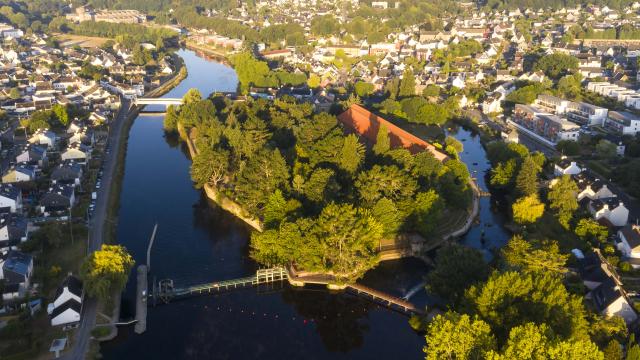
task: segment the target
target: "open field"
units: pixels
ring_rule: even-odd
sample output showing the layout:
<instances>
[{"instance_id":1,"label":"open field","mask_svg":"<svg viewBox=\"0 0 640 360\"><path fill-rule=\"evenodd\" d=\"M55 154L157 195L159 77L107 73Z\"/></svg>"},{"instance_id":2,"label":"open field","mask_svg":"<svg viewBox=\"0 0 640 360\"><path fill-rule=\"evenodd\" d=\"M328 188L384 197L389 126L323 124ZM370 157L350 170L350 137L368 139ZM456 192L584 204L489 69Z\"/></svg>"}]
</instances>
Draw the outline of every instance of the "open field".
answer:
<instances>
[{"instance_id":1,"label":"open field","mask_svg":"<svg viewBox=\"0 0 640 360\"><path fill-rule=\"evenodd\" d=\"M99 47L106 42L109 38L97 37L93 37L77 35L67 34L55 34L55 39L57 39L62 47L71 47L77 45L83 48L94 48Z\"/></svg>"}]
</instances>

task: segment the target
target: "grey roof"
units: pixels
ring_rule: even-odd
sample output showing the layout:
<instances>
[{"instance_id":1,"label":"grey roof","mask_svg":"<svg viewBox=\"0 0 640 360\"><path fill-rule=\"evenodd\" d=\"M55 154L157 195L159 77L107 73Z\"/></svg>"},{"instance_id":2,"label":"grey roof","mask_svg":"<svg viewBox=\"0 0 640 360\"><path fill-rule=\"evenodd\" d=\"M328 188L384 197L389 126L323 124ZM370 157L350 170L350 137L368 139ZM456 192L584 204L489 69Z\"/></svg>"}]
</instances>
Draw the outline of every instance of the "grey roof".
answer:
<instances>
[{"instance_id":1,"label":"grey roof","mask_svg":"<svg viewBox=\"0 0 640 360\"><path fill-rule=\"evenodd\" d=\"M52 319L56 317L68 309L72 309L73 310L79 314L81 311L82 306L79 302L74 299L70 299L66 301L66 302L55 308L51 314Z\"/></svg>"},{"instance_id":2,"label":"grey roof","mask_svg":"<svg viewBox=\"0 0 640 360\"><path fill-rule=\"evenodd\" d=\"M615 282L612 278L607 278L603 283L593 290L592 289L591 295L595 306L600 313L604 310L615 301L622 296L622 293Z\"/></svg>"},{"instance_id":3,"label":"grey roof","mask_svg":"<svg viewBox=\"0 0 640 360\"><path fill-rule=\"evenodd\" d=\"M82 296L82 290L83 286L81 280L76 277L72 275L68 275L65 279L61 285L57 290L55 297L57 299L61 295L65 287L72 293L80 297Z\"/></svg>"},{"instance_id":4,"label":"grey roof","mask_svg":"<svg viewBox=\"0 0 640 360\"><path fill-rule=\"evenodd\" d=\"M52 171L51 178L52 180L63 181L67 181L74 180L80 178L82 170L81 165L73 162L66 162L68 163L61 164Z\"/></svg>"},{"instance_id":5,"label":"grey roof","mask_svg":"<svg viewBox=\"0 0 640 360\"><path fill-rule=\"evenodd\" d=\"M624 236L624 237L632 250L640 246L640 234L630 225L626 226L620 230Z\"/></svg>"}]
</instances>

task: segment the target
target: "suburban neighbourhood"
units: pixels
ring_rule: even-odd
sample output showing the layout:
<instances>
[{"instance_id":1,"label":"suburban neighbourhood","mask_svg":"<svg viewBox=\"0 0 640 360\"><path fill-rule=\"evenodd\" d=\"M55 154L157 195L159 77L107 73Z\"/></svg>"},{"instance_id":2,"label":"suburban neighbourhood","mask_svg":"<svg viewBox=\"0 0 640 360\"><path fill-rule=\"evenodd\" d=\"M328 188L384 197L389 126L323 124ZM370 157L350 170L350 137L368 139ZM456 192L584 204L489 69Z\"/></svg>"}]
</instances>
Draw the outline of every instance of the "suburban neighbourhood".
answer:
<instances>
[{"instance_id":1,"label":"suburban neighbourhood","mask_svg":"<svg viewBox=\"0 0 640 360\"><path fill-rule=\"evenodd\" d=\"M270 0L223 2L74 1L69 3L14 1L0 4L0 350L11 358L101 358L99 342L117 338L120 326L134 325L137 335L146 331L147 305L179 295L226 290L233 280L175 289L173 279L147 279L148 269L117 238L119 204L130 128L141 110L163 117L163 135L190 158L190 179L206 203L229 213L246 225L244 255L257 270L255 282L260 283L260 271L275 271L294 288L320 284L334 291L350 291L410 317L406 326L421 337L420 355L430 359L640 359L640 197L640 2L579 2L571 6L543 1L362 1ZM416 288L399 297L365 286L362 280L382 262L414 257L429 268ZM189 77L208 78L212 73L187 73L188 53L233 70L234 91L203 93L195 88L144 109L145 100L161 96ZM497 214L507 239L498 244L483 212ZM132 318L122 318L121 303L131 290L137 307ZM409 300L419 290L429 295L429 305L417 306ZM480 234L478 244L458 241L468 233ZM145 257L149 263L157 223ZM472 155L471 136L482 144Z\"/></svg>"}]
</instances>

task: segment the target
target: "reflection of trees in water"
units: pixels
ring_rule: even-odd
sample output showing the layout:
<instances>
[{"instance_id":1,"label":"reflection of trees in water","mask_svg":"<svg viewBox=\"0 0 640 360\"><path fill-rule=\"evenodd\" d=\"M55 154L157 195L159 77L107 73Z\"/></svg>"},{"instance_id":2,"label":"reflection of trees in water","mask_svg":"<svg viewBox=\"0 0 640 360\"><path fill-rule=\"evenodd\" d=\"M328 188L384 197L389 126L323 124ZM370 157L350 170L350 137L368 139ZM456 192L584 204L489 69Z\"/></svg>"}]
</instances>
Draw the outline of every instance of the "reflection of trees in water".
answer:
<instances>
[{"instance_id":1,"label":"reflection of trees in water","mask_svg":"<svg viewBox=\"0 0 640 360\"><path fill-rule=\"evenodd\" d=\"M292 305L301 316L309 319L313 319L318 333L324 344L329 351L345 353L349 351L363 346L365 332L369 331L369 326L366 320L369 311L375 305L365 300L346 294L333 294L323 290L305 290L287 287L283 294L283 300Z\"/></svg>"},{"instance_id":2,"label":"reflection of trees in water","mask_svg":"<svg viewBox=\"0 0 640 360\"><path fill-rule=\"evenodd\" d=\"M179 146L180 144L180 139L178 134L176 133L172 133L164 132L165 136L164 137L166 142L169 146L171 148L175 148Z\"/></svg>"}]
</instances>

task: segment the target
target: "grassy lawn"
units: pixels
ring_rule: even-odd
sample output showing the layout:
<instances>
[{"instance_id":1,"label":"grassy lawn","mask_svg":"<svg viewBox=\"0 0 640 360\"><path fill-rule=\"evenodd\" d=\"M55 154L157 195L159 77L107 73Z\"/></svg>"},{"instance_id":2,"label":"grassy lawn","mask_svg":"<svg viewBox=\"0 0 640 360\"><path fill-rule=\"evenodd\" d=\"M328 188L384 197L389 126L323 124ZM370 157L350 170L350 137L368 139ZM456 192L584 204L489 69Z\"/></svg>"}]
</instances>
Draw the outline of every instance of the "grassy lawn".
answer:
<instances>
[{"instance_id":1,"label":"grassy lawn","mask_svg":"<svg viewBox=\"0 0 640 360\"><path fill-rule=\"evenodd\" d=\"M79 46L83 48L94 48L102 46L105 42L109 40L108 38L100 37L93 37L77 35L67 34L55 34L54 38L59 41L62 47L68 47Z\"/></svg>"}]
</instances>

